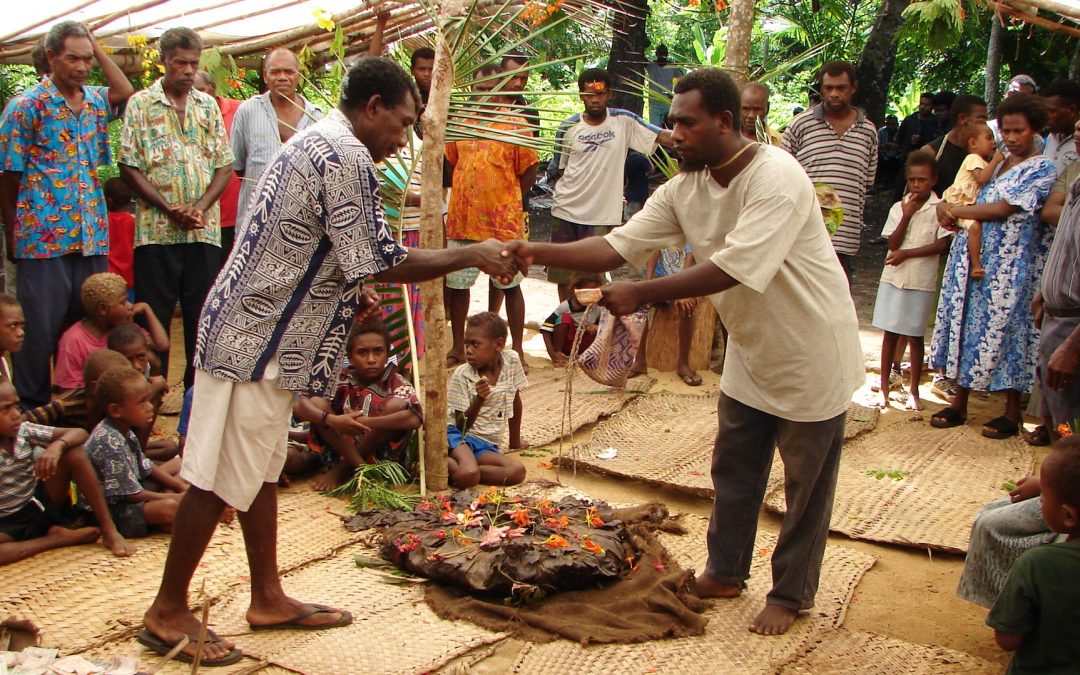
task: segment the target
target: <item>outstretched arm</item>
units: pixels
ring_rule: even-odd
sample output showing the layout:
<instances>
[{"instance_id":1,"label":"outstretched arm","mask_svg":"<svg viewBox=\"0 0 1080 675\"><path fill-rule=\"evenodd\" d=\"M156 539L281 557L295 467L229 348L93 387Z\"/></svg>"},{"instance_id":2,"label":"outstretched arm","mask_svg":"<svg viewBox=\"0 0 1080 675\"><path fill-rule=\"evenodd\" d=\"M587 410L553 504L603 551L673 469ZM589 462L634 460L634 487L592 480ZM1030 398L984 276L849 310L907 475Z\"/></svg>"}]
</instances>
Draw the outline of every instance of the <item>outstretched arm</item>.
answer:
<instances>
[{"instance_id":1,"label":"outstretched arm","mask_svg":"<svg viewBox=\"0 0 1080 675\"><path fill-rule=\"evenodd\" d=\"M711 260L705 260L674 275L646 281L634 282L618 282L605 286L600 304L616 315L629 314L644 305L684 298L702 297L724 291L740 283L714 264Z\"/></svg>"},{"instance_id":2,"label":"outstretched arm","mask_svg":"<svg viewBox=\"0 0 1080 675\"><path fill-rule=\"evenodd\" d=\"M411 282L424 281L444 276L450 272L470 267L477 267L486 273L495 277L502 283L508 283L519 270L527 272L528 267L523 265L512 254L504 253L504 244L493 238L485 242L456 249L430 250L410 248L405 261L374 276L377 280L385 282Z\"/></svg>"},{"instance_id":3,"label":"outstretched arm","mask_svg":"<svg viewBox=\"0 0 1080 675\"><path fill-rule=\"evenodd\" d=\"M518 257L527 265L537 264L561 267L567 269L584 272L602 272L616 269L626 261L605 239L598 237L590 237L577 242L553 244L547 243L537 243L520 240L507 242L504 246L509 255Z\"/></svg>"}]
</instances>

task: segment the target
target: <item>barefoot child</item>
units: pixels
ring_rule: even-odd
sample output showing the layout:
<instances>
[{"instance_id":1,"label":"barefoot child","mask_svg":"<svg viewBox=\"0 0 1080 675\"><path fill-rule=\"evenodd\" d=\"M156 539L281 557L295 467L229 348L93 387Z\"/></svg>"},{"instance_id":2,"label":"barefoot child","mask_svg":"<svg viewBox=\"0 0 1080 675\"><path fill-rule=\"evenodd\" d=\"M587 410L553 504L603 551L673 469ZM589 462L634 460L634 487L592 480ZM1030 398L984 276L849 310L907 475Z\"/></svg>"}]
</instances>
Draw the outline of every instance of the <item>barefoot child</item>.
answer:
<instances>
[{"instance_id":1,"label":"barefoot child","mask_svg":"<svg viewBox=\"0 0 1080 675\"><path fill-rule=\"evenodd\" d=\"M466 362L457 368L451 376L447 394L449 411L448 434L450 483L465 488L480 484L501 486L518 484L525 479L525 468L518 459L501 454L499 449L506 446L506 433L509 428L509 448L525 448L520 437L522 406L519 390L528 384L517 353L506 349L507 323L489 311L470 316L466 322L464 342Z\"/></svg>"},{"instance_id":2,"label":"barefoot child","mask_svg":"<svg viewBox=\"0 0 1080 675\"><path fill-rule=\"evenodd\" d=\"M84 386L68 390L55 395L49 403L26 411L23 416L25 420L36 424L79 428L89 433L104 416L94 394L97 381L103 373L112 368L128 366L129 362L122 354L109 349L101 349L90 353L87 357L83 367Z\"/></svg>"},{"instance_id":3,"label":"barefoot child","mask_svg":"<svg viewBox=\"0 0 1080 675\"><path fill-rule=\"evenodd\" d=\"M50 427L23 422L15 388L4 379L0 384L0 565L12 563L53 548L92 542L103 536L103 542L117 556L129 556L136 551L118 531L110 516L97 476L82 447L87 435L84 430ZM98 519L100 528L67 529L64 524L72 519L68 486L73 479Z\"/></svg>"},{"instance_id":4,"label":"barefoot child","mask_svg":"<svg viewBox=\"0 0 1080 675\"><path fill-rule=\"evenodd\" d=\"M146 303L131 304L128 299L127 285L123 278L113 273L107 272L92 275L84 282L81 290L82 302L88 316L66 330L58 343L53 384L55 388L62 391L83 386L82 366L88 354L107 347L107 334L113 328L121 324L130 323L138 316L146 322L153 348L161 353L169 348L168 334Z\"/></svg>"},{"instance_id":5,"label":"barefoot child","mask_svg":"<svg viewBox=\"0 0 1080 675\"><path fill-rule=\"evenodd\" d=\"M151 423L145 427L136 427L134 431L147 457L156 462L167 462L175 458L179 453L178 443L170 439L149 440L156 422L163 398L168 389L166 379L155 371L159 364L157 356L150 348L149 340L145 332L134 323L127 323L115 327L109 331L107 338L108 349L121 353L128 359L132 368L144 375L151 387L151 401L154 413ZM169 472L175 474L180 469L177 462L176 470Z\"/></svg>"},{"instance_id":6,"label":"barefoot child","mask_svg":"<svg viewBox=\"0 0 1080 675\"><path fill-rule=\"evenodd\" d=\"M577 332L582 326L586 332L579 344L579 353L583 352L594 340L601 312L594 309L589 315L586 323L586 307L578 301L574 290L583 289L599 289L605 282L603 276L598 274L576 273L571 277L571 292L568 299L559 304L542 325L540 329L550 359L555 367L565 367Z\"/></svg>"},{"instance_id":7,"label":"barefoot child","mask_svg":"<svg viewBox=\"0 0 1080 675\"><path fill-rule=\"evenodd\" d=\"M25 320L21 306L16 299L8 295L0 293L0 376L10 381L12 380L12 373L9 360L13 354L21 350L25 337Z\"/></svg>"},{"instance_id":8,"label":"barefoot child","mask_svg":"<svg viewBox=\"0 0 1080 675\"><path fill-rule=\"evenodd\" d=\"M1068 536L1064 542L1040 545L1023 553L1012 567L1007 580L985 622L994 629L996 642L1003 650L1014 653L1006 673L1074 673L1080 661L1080 629L1077 622L1077 608L1080 604L1080 505L1080 436L1071 436L1061 441L1042 464L1040 474L1042 516L1052 531Z\"/></svg>"},{"instance_id":9,"label":"barefoot child","mask_svg":"<svg viewBox=\"0 0 1080 675\"><path fill-rule=\"evenodd\" d=\"M678 350L676 371L682 381L689 386L700 386L703 382L702 377L689 365L689 354L693 337L693 318L698 298L686 298L673 301L669 304L678 316ZM684 249L670 248L656 251L651 255L646 264L644 274L646 280L671 276L694 265L694 255L687 245ZM641 335L641 346L632 369L633 375L648 374L647 347L649 324ZM650 313L650 325L655 317L655 308Z\"/></svg>"},{"instance_id":10,"label":"barefoot child","mask_svg":"<svg viewBox=\"0 0 1080 675\"><path fill-rule=\"evenodd\" d=\"M132 428L149 426L153 416L153 406L150 400L151 387L142 374L127 366L109 369L100 377L95 390L98 402L106 416L94 429L86 443L86 451L100 479L109 511L120 532L126 537L133 538L149 536L151 528L169 531L186 484L153 463L145 456Z\"/></svg>"},{"instance_id":11,"label":"barefoot child","mask_svg":"<svg viewBox=\"0 0 1080 675\"><path fill-rule=\"evenodd\" d=\"M992 130L984 123L977 123L969 132L967 143L968 154L961 166L952 185L944 190L941 198L949 203L968 205L974 204L982 186L989 181L1003 157L997 150ZM971 267L970 275L972 279L982 279L986 274L981 264L982 222L969 219L961 219L957 222L968 234L967 246Z\"/></svg>"},{"instance_id":12,"label":"barefoot child","mask_svg":"<svg viewBox=\"0 0 1080 675\"><path fill-rule=\"evenodd\" d=\"M940 255L947 249L949 233L938 226L935 205L940 201L932 191L938 172L937 161L932 155L923 151L914 151L908 157L906 168L907 191L903 199L892 206L882 233L887 239L889 250L881 276L872 324L883 331L881 374L881 390L884 406L889 407L890 372L900 336L907 336L910 347L911 376L909 408L916 410L921 409L918 386L920 381L924 354L924 335L929 315L934 305Z\"/></svg>"},{"instance_id":13,"label":"barefoot child","mask_svg":"<svg viewBox=\"0 0 1080 675\"><path fill-rule=\"evenodd\" d=\"M409 442L414 431L422 425L423 411L414 389L389 362L390 335L382 321L374 317L352 327L346 346L349 365L332 400L300 397L295 409L297 418L311 422L314 431L309 440L328 468L314 483L315 490L331 490L346 482L360 464L388 460L407 467Z\"/></svg>"}]
</instances>

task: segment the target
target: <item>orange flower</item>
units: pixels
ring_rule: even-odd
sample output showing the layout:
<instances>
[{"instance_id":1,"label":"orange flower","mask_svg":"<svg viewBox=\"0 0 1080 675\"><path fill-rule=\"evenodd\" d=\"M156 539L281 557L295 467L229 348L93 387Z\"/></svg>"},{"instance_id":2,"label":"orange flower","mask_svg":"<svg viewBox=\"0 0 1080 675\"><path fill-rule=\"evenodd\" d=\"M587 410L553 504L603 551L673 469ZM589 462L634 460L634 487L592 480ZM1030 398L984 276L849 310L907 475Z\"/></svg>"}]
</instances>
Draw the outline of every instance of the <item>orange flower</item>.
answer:
<instances>
[{"instance_id":1,"label":"orange flower","mask_svg":"<svg viewBox=\"0 0 1080 675\"><path fill-rule=\"evenodd\" d=\"M596 507L595 506L588 508L587 515L587 521L590 526L595 527L600 527L605 524L601 517L597 513Z\"/></svg>"},{"instance_id":2,"label":"orange flower","mask_svg":"<svg viewBox=\"0 0 1080 675\"><path fill-rule=\"evenodd\" d=\"M544 545L551 548L565 548L569 547L568 541L564 538L553 533L548 539L543 542Z\"/></svg>"},{"instance_id":3,"label":"orange flower","mask_svg":"<svg viewBox=\"0 0 1080 675\"><path fill-rule=\"evenodd\" d=\"M552 529L566 529L569 525L569 518L566 516L562 516L558 518L551 517L544 520L544 525Z\"/></svg>"},{"instance_id":4,"label":"orange flower","mask_svg":"<svg viewBox=\"0 0 1080 675\"><path fill-rule=\"evenodd\" d=\"M1060 435L1064 438L1068 437L1072 435L1072 430L1068 424L1060 424L1057 430Z\"/></svg>"},{"instance_id":5,"label":"orange flower","mask_svg":"<svg viewBox=\"0 0 1080 675\"><path fill-rule=\"evenodd\" d=\"M604 555L604 549L600 546L587 537L586 537L582 544L582 548L588 551L597 555Z\"/></svg>"},{"instance_id":6,"label":"orange flower","mask_svg":"<svg viewBox=\"0 0 1080 675\"><path fill-rule=\"evenodd\" d=\"M520 527L525 527L532 524L528 509L526 508L520 508L510 513L512 520Z\"/></svg>"},{"instance_id":7,"label":"orange flower","mask_svg":"<svg viewBox=\"0 0 1080 675\"><path fill-rule=\"evenodd\" d=\"M559 508L553 504L550 500L545 499L540 501L537 507L541 514L545 516L553 516L559 512Z\"/></svg>"}]
</instances>

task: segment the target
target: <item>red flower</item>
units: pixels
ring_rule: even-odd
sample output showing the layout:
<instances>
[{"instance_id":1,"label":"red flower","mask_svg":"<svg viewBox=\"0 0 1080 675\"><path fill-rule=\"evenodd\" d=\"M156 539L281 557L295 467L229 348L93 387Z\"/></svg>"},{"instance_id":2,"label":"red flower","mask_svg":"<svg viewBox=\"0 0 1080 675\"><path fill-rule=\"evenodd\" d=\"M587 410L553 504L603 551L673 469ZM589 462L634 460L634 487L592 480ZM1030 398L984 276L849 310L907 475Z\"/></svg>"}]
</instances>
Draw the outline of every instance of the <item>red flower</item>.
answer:
<instances>
[{"instance_id":1,"label":"red flower","mask_svg":"<svg viewBox=\"0 0 1080 675\"><path fill-rule=\"evenodd\" d=\"M544 545L550 548L565 548L569 547L569 542L564 538L556 534L551 534L548 539L543 542Z\"/></svg>"}]
</instances>

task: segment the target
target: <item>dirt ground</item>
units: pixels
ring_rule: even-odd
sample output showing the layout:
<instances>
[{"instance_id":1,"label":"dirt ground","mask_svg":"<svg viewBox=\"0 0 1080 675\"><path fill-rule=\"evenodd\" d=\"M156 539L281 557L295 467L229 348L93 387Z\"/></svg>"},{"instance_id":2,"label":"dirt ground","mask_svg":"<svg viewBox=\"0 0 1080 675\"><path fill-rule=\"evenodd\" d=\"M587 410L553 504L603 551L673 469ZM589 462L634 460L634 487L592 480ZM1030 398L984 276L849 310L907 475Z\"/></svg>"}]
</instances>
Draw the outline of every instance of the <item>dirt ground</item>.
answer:
<instances>
[{"instance_id":1,"label":"dirt ground","mask_svg":"<svg viewBox=\"0 0 1080 675\"><path fill-rule=\"evenodd\" d=\"M963 565L963 556L853 540L841 535L830 535L829 542L876 555L877 561L857 586L843 625L849 629L877 633L911 642L950 647L1006 666L1008 658L993 642L992 632L984 624L986 610L956 598L955 591ZM573 474L546 468L556 445L547 450L532 450L522 457L531 478L558 479L594 497L615 503L643 503L654 499L666 503L673 512L688 512L708 517L711 502L671 490L584 472ZM886 245L875 241L887 211L889 195L877 194L868 208L868 227L859 257L854 292L868 374L867 384L854 398L867 405L879 398L868 388L877 371L882 334L870 325ZM548 365L543 343L534 328L558 304L554 286L543 280L543 272L537 268L524 283L527 321L535 326L527 331L525 345L528 362L536 369ZM509 639L485 651L469 654L446 667L444 672L501 673L508 672L524 643ZM877 431L916 414L925 417L945 404L931 392L927 376L920 390L927 410L917 414L893 407L882 412ZM972 396L969 417L973 422L998 416L1003 402L998 396ZM696 389L686 386L672 373L650 371L658 380L652 392L695 393ZM487 286L479 282L474 289L471 312L487 310ZM780 516L762 511L758 527L771 532L779 531ZM182 348L172 350L170 381L177 381L182 373ZM546 223L534 214L533 237L546 235ZM173 323L173 345L182 345L180 321ZM574 436L577 443L588 440L592 428L587 427ZM717 373L702 372L707 386L719 382ZM162 417L161 427L174 429L176 417ZM994 440L986 440L986 452L995 452ZM619 276L634 276L624 270ZM1046 453L1036 453L1038 460Z\"/></svg>"}]
</instances>

